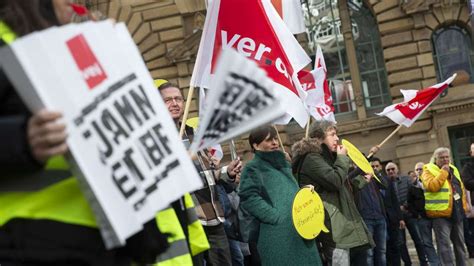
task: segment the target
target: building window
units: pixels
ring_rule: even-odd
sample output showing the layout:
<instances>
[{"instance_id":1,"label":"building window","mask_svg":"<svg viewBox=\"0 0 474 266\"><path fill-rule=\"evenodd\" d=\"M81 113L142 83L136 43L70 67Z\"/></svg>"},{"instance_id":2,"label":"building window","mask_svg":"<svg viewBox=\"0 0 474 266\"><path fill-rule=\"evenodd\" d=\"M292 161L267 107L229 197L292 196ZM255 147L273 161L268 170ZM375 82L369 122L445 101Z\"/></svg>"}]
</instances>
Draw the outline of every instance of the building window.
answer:
<instances>
[{"instance_id":1,"label":"building window","mask_svg":"<svg viewBox=\"0 0 474 266\"><path fill-rule=\"evenodd\" d=\"M302 0L306 23L309 35L309 46L312 51L316 50L317 45L321 45L328 69L328 77L332 91L336 115L355 111L356 107L352 81L347 60L345 45L341 29L341 21L339 17L338 1L318 0ZM392 102L389 94L387 76L378 29L376 20L370 11L361 0L347 0L350 12L353 38L356 50L359 71L362 82L361 86L367 111L373 114Z\"/></svg>"},{"instance_id":2,"label":"building window","mask_svg":"<svg viewBox=\"0 0 474 266\"><path fill-rule=\"evenodd\" d=\"M343 36L341 30L341 22L339 16L337 1L319 0L302 0L303 9L305 14L305 22L308 30L309 38L309 47L313 60L317 46L321 46L324 56L328 72L327 74L332 93L335 110L335 115L354 112L356 107L354 94L352 88L352 84L347 59L345 46ZM357 31L355 24L353 30Z\"/></svg>"},{"instance_id":3,"label":"building window","mask_svg":"<svg viewBox=\"0 0 474 266\"><path fill-rule=\"evenodd\" d=\"M357 25L358 31L356 36L353 31L353 37L355 46L358 65L362 83L362 89L365 107L369 114L379 111L384 107L391 104L391 98L389 94L387 77L379 33L376 20L370 11L361 0L349 0L348 5L350 12L351 20Z\"/></svg>"},{"instance_id":4,"label":"building window","mask_svg":"<svg viewBox=\"0 0 474 266\"><path fill-rule=\"evenodd\" d=\"M457 126L453 127L449 127L448 130L451 147L451 153L454 163L454 165L460 169L464 166L465 163L469 162L470 158L469 152L471 144L474 143L474 124L469 124L465 125Z\"/></svg>"},{"instance_id":5,"label":"building window","mask_svg":"<svg viewBox=\"0 0 474 266\"><path fill-rule=\"evenodd\" d=\"M446 79L450 76L455 73L468 75L470 82L474 82L473 71L474 54L472 48L471 38L469 32L464 28L457 25L452 25L443 27L435 31L432 35L433 56L435 61L436 71L438 81L442 81Z\"/></svg>"}]
</instances>

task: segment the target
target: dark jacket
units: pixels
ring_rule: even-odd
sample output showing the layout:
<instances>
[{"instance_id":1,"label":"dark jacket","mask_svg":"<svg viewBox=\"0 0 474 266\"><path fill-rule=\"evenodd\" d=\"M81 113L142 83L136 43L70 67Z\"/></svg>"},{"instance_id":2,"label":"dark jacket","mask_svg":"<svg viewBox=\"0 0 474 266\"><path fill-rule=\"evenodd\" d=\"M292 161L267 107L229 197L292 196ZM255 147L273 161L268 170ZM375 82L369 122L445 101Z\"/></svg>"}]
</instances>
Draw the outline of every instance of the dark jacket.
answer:
<instances>
[{"instance_id":1,"label":"dark jacket","mask_svg":"<svg viewBox=\"0 0 474 266\"><path fill-rule=\"evenodd\" d=\"M326 214L325 219L325 223L332 234L332 238L337 248L351 248L369 245L374 246L372 238L361 216L358 211L351 191L360 189L368 183L363 176L358 176L350 181L348 177L349 163L349 157L330 152L326 145L316 139L302 139L293 145L292 149L293 157L293 170L301 186L309 184L313 185L320 196L324 205Z\"/></svg>"},{"instance_id":2,"label":"dark jacket","mask_svg":"<svg viewBox=\"0 0 474 266\"><path fill-rule=\"evenodd\" d=\"M41 169L42 165L35 160L32 155L27 141L26 130L26 124L28 119L31 115L27 108L18 95L2 70L0 68L0 144L0 169L2 169L2 178L9 177L13 174L18 175L19 171L27 173L37 171ZM5 44L0 40L0 48Z\"/></svg>"},{"instance_id":3,"label":"dark jacket","mask_svg":"<svg viewBox=\"0 0 474 266\"><path fill-rule=\"evenodd\" d=\"M400 208L400 203L398 199L396 188L394 184L396 181L389 180L388 177L383 177L387 180L388 184L388 187L383 194L384 194L384 202L386 209L387 216L388 222L388 226L394 228L394 227L398 228L399 224L400 221L403 220L403 216L401 211Z\"/></svg>"},{"instance_id":4,"label":"dark jacket","mask_svg":"<svg viewBox=\"0 0 474 266\"><path fill-rule=\"evenodd\" d=\"M243 208L260 221L260 226L258 239L257 243L260 256L263 265L321 265L319 255L314 241L304 240L297 232L293 224L291 215L293 200L299 188L291 172L290 164L286 160L284 155L281 151L263 152L256 151L254 158L244 167L241 177L239 192L241 208Z\"/></svg>"},{"instance_id":5,"label":"dark jacket","mask_svg":"<svg viewBox=\"0 0 474 266\"><path fill-rule=\"evenodd\" d=\"M193 161L194 165L200 176L204 185L204 187L195 191L191 195L193 199L198 217L201 222L204 226L215 226L225 221L225 215L219 199L219 194L216 188L217 176L217 170L209 169L205 166L202 157L200 157L200 153L198 153L198 159ZM183 141L187 141L192 142L194 132L192 128L188 126L185 126L185 136L183 136Z\"/></svg>"},{"instance_id":6,"label":"dark jacket","mask_svg":"<svg viewBox=\"0 0 474 266\"><path fill-rule=\"evenodd\" d=\"M461 173L462 180L466 189L470 191L474 191L474 157L471 157L469 161L463 166ZM472 196L471 199L472 201Z\"/></svg>"},{"instance_id":7,"label":"dark jacket","mask_svg":"<svg viewBox=\"0 0 474 266\"><path fill-rule=\"evenodd\" d=\"M413 218L417 219L422 217L426 217L424 208L425 204L425 201L424 192L421 186L421 181L417 181L413 183L412 183L408 190L407 211L407 217L405 218Z\"/></svg>"},{"instance_id":8,"label":"dark jacket","mask_svg":"<svg viewBox=\"0 0 474 266\"><path fill-rule=\"evenodd\" d=\"M359 190L354 190L354 196L356 204L360 213L364 220L371 219L386 219L386 215L384 201L380 190L385 190L388 186L384 179L380 179L384 183L382 184L373 178L370 183Z\"/></svg>"}]
</instances>

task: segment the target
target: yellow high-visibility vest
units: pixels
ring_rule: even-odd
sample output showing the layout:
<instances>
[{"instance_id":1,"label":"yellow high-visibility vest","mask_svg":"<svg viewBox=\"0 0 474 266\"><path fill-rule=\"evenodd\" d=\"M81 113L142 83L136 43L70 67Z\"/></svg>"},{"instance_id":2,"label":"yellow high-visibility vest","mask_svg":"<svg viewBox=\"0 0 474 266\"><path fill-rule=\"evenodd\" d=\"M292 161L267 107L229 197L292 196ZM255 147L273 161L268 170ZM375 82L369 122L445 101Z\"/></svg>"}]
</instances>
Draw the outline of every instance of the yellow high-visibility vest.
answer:
<instances>
[{"instance_id":1,"label":"yellow high-visibility vest","mask_svg":"<svg viewBox=\"0 0 474 266\"><path fill-rule=\"evenodd\" d=\"M56 156L47 161L42 177L48 177L53 178L57 175L62 175L66 174L65 178L55 183L35 191L21 191L21 184L18 185L20 189L13 191L0 193L0 227L13 218L42 219L47 219L72 224L91 227L97 227L96 221L92 211L81 191L77 179L67 172L70 168L63 156ZM16 39L16 35L4 22L0 21L0 39L8 45ZM33 182L42 180L32 180Z\"/></svg>"},{"instance_id":2,"label":"yellow high-visibility vest","mask_svg":"<svg viewBox=\"0 0 474 266\"><path fill-rule=\"evenodd\" d=\"M0 39L1 39L7 44L9 44L13 42L16 38L16 34L2 21L0 21Z\"/></svg>"},{"instance_id":3,"label":"yellow high-visibility vest","mask_svg":"<svg viewBox=\"0 0 474 266\"><path fill-rule=\"evenodd\" d=\"M192 256L196 255L204 251L209 249L209 244L203 228L196 215L193 202L190 195L187 193L184 197L184 203L188 220L188 226L189 242L186 238L178 218L173 208L168 208L159 212L157 215L157 225L161 232L169 235L168 239L169 247L166 251L158 256L156 265L160 266L175 265L193 265ZM188 241L190 246L188 248Z\"/></svg>"},{"instance_id":4,"label":"yellow high-visibility vest","mask_svg":"<svg viewBox=\"0 0 474 266\"><path fill-rule=\"evenodd\" d=\"M452 189L447 179L441 188L438 192L430 192L426 191L424 192L425 200L425 211L444 211L449 209L449 204L451 199ZM440 174L441 170L436 164L432 163L426 165L426 170L430 172L432 175L437 176ZM454 165L450 164L450 168L454 170L453 171L454 175L458 180L461 185L462 190L464 191L464 186L461 180L460 175L458 169Z\"/></svg>"},{"instance_id":5,"label":"yellow high-visibility vest","mask_svg":"<svg viewBox=\"0 0 474 266\"><path fill-rule=\"evenodd\" d=\"M72 224L91 227L98 227L93 213L87 201L81 191L78 182L76 178L71 176L58 182L36 191L20 191L4 192L0 193L0 227L13 218L42 219L47 219ZM43 171L48 172L54 175L55 170L67 170L69 167L65 159L61 156L57 156L49 159Z\"/></svg>"}]
</instances>

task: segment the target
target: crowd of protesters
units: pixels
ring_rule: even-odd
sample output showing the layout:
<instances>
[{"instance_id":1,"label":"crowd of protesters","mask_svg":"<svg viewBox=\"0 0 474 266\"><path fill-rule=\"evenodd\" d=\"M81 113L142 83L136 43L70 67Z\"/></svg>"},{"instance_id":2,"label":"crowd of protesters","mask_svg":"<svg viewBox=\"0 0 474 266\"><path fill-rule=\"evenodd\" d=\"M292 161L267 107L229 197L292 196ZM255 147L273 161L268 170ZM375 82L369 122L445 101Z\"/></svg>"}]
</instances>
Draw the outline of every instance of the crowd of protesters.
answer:
<instances>
[{"instance_id":1,"label":"crowd of protesters","mask_svg":"<svg viewBox=\"0 0 474 266\"><path fill-rule=\"evenodd\" d=\"M70 173L66 164L62 164L56 169L50 168L53 159L66 154L67 150L65 125L60 122L61 113L45 110L31 114L19 98L8 79L0 71L0 124L1 128L0 163L3 169L0 192L0 265L132 265L150 264L165 265L399 265L411 265L411 259L407 249L406 228L414 242L420 265L466 265L466 259L474 256L474 216L471 211L471 193L474 189L474 144L471 145L471 160L459 170L452 162L449 148L442 147L435 149L430 162L417 162L407 175L401 174L396 163L383 161L375 157L369 158L376 176L363 172L352 164L347 150L340 144L336 124L326 121L316 121L310 129L309 136L293 144L290 154L281 150L275 128L271 126L258 127L249 134L248 144L253 156L244 162L238 156L225 165L207 150L199 152L193 160L196 169L203 181L205 187L173 203L157 217L158 222L150 221L143 231L129 239L124 247L106 250L92 213L75 179ZM1 1L0 8L1 46L9 44L14 38L52 26L66 24L70 19L70 7L66 0L45 0L21 1ZM303 239L293 226L291 215L292 202L299 189L305 186L313 188L321 197L325 212L325 224L330 233L322 233L314 240ZM184 98L179 88L171 83L163 82L156 86L177 127L181 126L184 107ZM175 217L181 233L176 235L160 226L169 217ZM62 175L26 191L24 185L54 173ZM187 126L182 142L191 143L195 132ZM433 241L433 232L436 238L436 247Z\"/></svg>"},{"instance_id":2,"label":"crowd of protesters","mask_svg":"<svg viewBox=\"0 0 474 266\"><path fill-rule=\"evenodd\" d=\"M461 172L452 164L449 149L441 147L435 150L430 161L426 163L418 162L407 175L402 175L397 164L393 162L383 163L381 159L374 157L369 159L377 178L363 172L352 165L346 150L340 143L335 123L317 120L310 129L309 136L295 143L291 150L291 156L280 149L276 130L270 126L259 127L249 134L249 145L254 157L243 166L240 161L230 163L230 167L238 166L234 177L215 180L217 184L230 187L219 194L223 206L231 204L223 203L236 198L227 195L236 191L240 197L234 207L227 207L237 218L231 218L231 233L226 231L229 242L234 241L241 250L229 252L233 265L284 265L290 263L300 265L402 265L411 265L411 259L407 249L406 230L410 234L415 246L420 265L466 265L466 259L472 255L472 222L469 218L470 202L469 189L474 189L474 171L472 162L466 163ZM298 189L310 184L322 199L325 209L325 225L331 232L320 234L315 241L303 240L297 233L291 221L291 203ZM161 93L171 113L181 113L184 100L177 87L168 83L161 87L172 87L177 95L173 96ZM240 216L240 211L246 211L248 216ZM436 249L433 243L433 231L436 238ZM474 159L474 143L470 154ZM246 223L245 227L238 227L238 223ZM246 233L254 237L242 238ZM465 243L468 249L466 254Z\"/></svg>"}]
</instances>

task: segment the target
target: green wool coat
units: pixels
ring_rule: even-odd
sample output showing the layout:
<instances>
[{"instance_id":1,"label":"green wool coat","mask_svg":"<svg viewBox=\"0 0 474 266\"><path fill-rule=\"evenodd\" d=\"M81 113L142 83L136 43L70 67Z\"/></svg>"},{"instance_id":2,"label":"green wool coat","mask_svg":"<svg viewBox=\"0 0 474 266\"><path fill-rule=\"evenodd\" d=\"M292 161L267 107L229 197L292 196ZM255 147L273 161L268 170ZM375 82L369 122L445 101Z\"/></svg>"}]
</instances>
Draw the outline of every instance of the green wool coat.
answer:
<instances>
[{"instance_id":1,"label":"green wool coat","mask_svg":"<svg viewBox=\"0 0 474 266\"><path fill-rule=\"evenodd\" d=\"M239 194L241 207L246 210L260 221L260 227L257 246L261 259L263 265L322 265L314 240L309 242L300 237L293 225L292 218L292 206L293 200L299 188L291 172L290 164L285 160L285 156L281 151L261 152L257 151L254 158L245 167L242 173L241 177Z\"/></svg>"}]
</instances>

